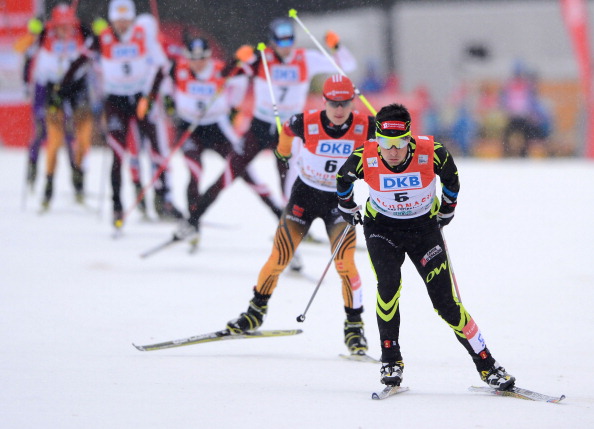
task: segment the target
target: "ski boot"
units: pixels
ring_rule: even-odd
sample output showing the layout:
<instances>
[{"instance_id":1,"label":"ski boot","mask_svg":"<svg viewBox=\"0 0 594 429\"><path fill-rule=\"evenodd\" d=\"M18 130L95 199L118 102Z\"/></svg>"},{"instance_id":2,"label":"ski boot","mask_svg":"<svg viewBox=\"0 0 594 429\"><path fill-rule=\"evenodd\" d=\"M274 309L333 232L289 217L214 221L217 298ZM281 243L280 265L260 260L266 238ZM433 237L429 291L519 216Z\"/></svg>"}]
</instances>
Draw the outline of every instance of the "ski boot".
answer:
<instances>
[{"instance_id":1,"label":"ski boot","mask_svg":"<svg viewBox=\"0 0 594 429\"><path fill-rule=\"evenodd\" d=\"M42 211L46 211L50 209L49 208L53 193L53 175L47 175L43 201L42 202Z\"/></svg>"},{"instance_id":2,"label":"ski boot","mask_svg":"<svg viewBox=\"0 0 594 429\"><path fill-rule=\"evenodd\" d=\"M166 200L164 193L161 191L157 191L155 195L154 205L156 210L157 214L161 220L178 220L183 219L183 215L171 202Z\"/></svg>"},{"instance_id":3,"label":"ski boot","mask_svg":"<svg viewBox=\"0 0 594 429\"><path fill-rule=\"evenodd\" d=\"M179 224L177 230L174 232L173 237L174 241L179 241L186 240L190 245L190 253L193 253L197 250L200 239L200 230L198 222L194 222L190 219L191 220L182 220Z\"/></svg>"},{"instance_id":4,"label":"ski boot","mask_svg":"<svg viewBox=\"0 0 594 429\"><path fill-rule=\"evenodd\" d=\"M123 226L123 207L121 201L116 197L113 202L113 225L116 229L116 233L120 231Z\"/></svg>"},{"instance_id":5,"label":"ski boot","mask_svg":"<svg viewBox=\"0 0 594 429\"><path fill-rule=\"evenodd\" d=\"M83 188L84 182L84 174L82 170L77 167L73 167L72 174L72 180L75 191L75 196L76 202L80 204L84 204L84 192Z\"/></svg>"},{"instance_id":6,"label":"ski boot","mask_svg":"<svg viewBox=\"0 0 594 429\"><path fill-rule=\"evenodd\" d=\"M493 388L497 390L507 390L514 386L515 381L515 377L507 373L505 369L496 362L491 368L487 370L480 371L481 379L488 385Z\"/></svg>"},{"instance_id":7,"label":"ski boot","mask_svg":"<svg viewBox=\"0 0 594 429\"><path fill-rule=\"evenodd\" d=\"M403 378L403 371L404 365L403 361L399 361L395 362L383 363L380 372L381 376L380 379L381 383L390 386L400 386Z\"/></svg>"},{"instance_id":8,"label":"ski boot","mask_svg":"<svg viewBox=\"0 0 594 429\"><path fill-rule=\"evenodd\" d=\"M123 212L120 210L114 210L113 215L113 225L118 229L120 229L123 225Z\"/></svg>"},{"instance_id":9,"label":"ski boot","mask_svg":"<svg viewBox=\"0 0 594 429\"><path fill-rule=\"evenodd\" d=\"M250 302L247 312L241 313L239 317L228 322L226 328L233 334L239 334L256 331L262 324L267 312L267 305L270 295L264 295L254 291L254 297Z\"/></svg>"},{"instance_id":10,"label":"ski boot","mask_svg":"<svg viewBox=\"0 0 594 429\"><path fill-rule=\"evenodd\" d=\"M135 191L136 199L138 202L137 206L140 211L142 215L143 219L148 219L146 202L145 197L145 196L140 194L142 194L142 186L140 182L134 182Z\"/></svg>"},{"instance_id":11,"label":"ski boot","mask_svg":"<svg viewBox=\"0 0 594 429\"><path fill-rule=\"evenodd\" d=\"M368 349L368 345L364 333L364 323L361 318L361 314L363 310L362 307L358 309L345 308L347 314L347 318L344 323L344 342L352 355L365 355Z\"/></svg>"},{"instance_id":12,"label":"ski boot","mask_svg":"<svg viewBox=\"0 0 594 429\"><path fill-rule=\"evenodd\" d=\"M187 240L189 241L199 236L199 225L197 222L194 226L189 220L182 220L173 235L175 240L179 241L182 240Z\"/></svg>"},{"instance_id":13,"label":"ski boot","mask_svg":"<svg viewBox=\"0 0 594 429\"><path fill-rule=\"evenodd\" d=\"M37 166L36 162L30 161L28 162L27 171L27 184L31 191L33 191L35 182L36 181L37 171Z\"/></svg>"}]
</instances>

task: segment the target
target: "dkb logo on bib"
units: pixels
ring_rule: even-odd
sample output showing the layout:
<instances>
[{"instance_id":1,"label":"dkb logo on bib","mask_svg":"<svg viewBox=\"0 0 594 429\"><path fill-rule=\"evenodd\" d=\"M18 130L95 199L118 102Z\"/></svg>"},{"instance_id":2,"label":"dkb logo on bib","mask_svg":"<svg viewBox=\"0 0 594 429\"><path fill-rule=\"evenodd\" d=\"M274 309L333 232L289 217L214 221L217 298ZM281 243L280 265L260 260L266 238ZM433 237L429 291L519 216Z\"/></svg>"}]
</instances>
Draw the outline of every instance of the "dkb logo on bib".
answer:
<instances>
[{"instance_id":1,"label":"dkb logo on bib","mask_svg":"<svg viewBox=\"0 0 594 429\"><path fill-rule=\"evenodd\" d=\"M421 176L420 173L411 173L407 174L380 174L380 190L382 191L405 190L418 189L422 188Z\"/></svg>"},{"instance_id":2,"label":"dkb logo on bib","mask_svg":"<svg viewBox=\"0 0 594 429\"><path fill-rule=\"evenodd\" d=\"M299 72L297 67L293 66L280 66L276 65L271 67L271 77L273 81L277 83L282 82L288 83L289 82L299 82Z\"/></svg>"},{"instance_id":3,"label":"dkb logo on bib","mask_svg":"<svg viewBox=\"0 0 594 429\"><path fill-rule=\"evenodd\" d=\"M354 146L354 141L344 140L319 140L316 150L316 154L319 155L333 157L348 157L352 153Z\"/></svg>"}]
</instances>

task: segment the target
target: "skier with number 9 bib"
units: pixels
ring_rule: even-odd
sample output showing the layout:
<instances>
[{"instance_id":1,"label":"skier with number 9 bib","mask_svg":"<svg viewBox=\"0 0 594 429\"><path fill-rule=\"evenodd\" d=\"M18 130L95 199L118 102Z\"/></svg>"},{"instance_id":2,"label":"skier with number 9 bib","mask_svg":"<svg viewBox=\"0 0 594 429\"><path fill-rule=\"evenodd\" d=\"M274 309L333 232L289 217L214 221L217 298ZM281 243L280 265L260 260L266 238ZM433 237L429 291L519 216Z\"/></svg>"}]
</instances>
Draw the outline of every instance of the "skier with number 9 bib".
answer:
<instances>
[{"instance_id":1,"label":"skier with number 9 bib","mask_svg":"<svg viewBox=\"0 0 594 429\"><path fill-rule=\"evenodd\" d=\"M164 126L165 118L162 109L157 108L155 101L164 78L170 66L168 60L158 39L158 24L152 15L145 14L137 16L133 0L111 0L108 9L109 26L99 33L97 41L92 47L93 54L83 55L77 63L78 67L92 58L100 62L105 100L105 113L108 132L108 143L114 154L111 173L114 225L120 227L123 220L123 205L121 196L122 180L122 165L127 151L137 156L137 148L129 147L129 134L133 131L132 124L137 122L141 137L141 143L145 139L150 142L151 160L155 171L159 169L169 153L169 149ZM182 219L182 214L173 204L168 172L163 170L155 183L155 210L161 219ZM138 157L133 157L131 161L132 177L138 198L142 189ZM147 211L143 197L138 205L142 212Z\"/></svg>"},{"instance_id":2,"label":"skier with number 9 bib","mask_svg":"<svg viewBox=\"0 0 594 429\"><path fill-rule=\"evenodd\" d=\"M242 140L233 127L231 121L234 112L243 100L247 87L245 76L223 76L224 63L212 57L212 51L209 41L203 38L187 38L180 56L174 60L170 73L173 84L172 94L164 95L169 116L175 116L176 140L180 139L185 131L194 127L192 132L182 145L184 156L189 169L190 179L187 189L189 219L181 222L174 234L175 238L188 241L195 247L199 240L199 230L198 217L194 215L198 207L200 184L203 172L202 155L205 150L212 150L226 159L233 153L241 153ZM254 171L249 168L241 175L252 189L256 190L263 201L279 216L281 211L270 197L270 192L264 182L260 181Z\"/></svg>"},{"instance_id":3,"label":"skier with number 9 bib","mask_svg":"<svg viewBox=\"0 0 594 429\"><path fill-rule=\"evenodd\" d=\"M402 104L392 104L382 108L376 116L375 139L367 141L346 160L337 175L337 192L340 209L347 220L361 216L354 200L354 182L361 178L369 185L369 197L366 202L363 226L370 260L377 279L377 317L382 353L381 382L388 386L401 386L404 364L399 342L400 320L399 300L402 288L401 267L407 254L424 281L434 309L453 330L457 339L469 353L483 381L493 388L503 390L513 387L515 380L492 356L476 323L467 311L457 295L450 264L440 228L450 223L453 218L460 186L457 168L451 155L443 145L434 141L432 136L411 136L411 114ZM441 183L441 202L435 193L438 175Z\"/></svg>"}]
</instances>

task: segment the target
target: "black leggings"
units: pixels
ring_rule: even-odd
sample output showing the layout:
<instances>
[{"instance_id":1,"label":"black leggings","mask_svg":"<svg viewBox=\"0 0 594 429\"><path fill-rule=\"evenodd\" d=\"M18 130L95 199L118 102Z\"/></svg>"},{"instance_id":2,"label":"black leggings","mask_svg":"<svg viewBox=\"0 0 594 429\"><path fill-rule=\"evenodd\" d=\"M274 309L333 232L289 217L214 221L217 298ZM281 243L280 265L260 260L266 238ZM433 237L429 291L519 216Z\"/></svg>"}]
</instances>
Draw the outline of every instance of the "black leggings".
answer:
<instances>
[{"instance_id":1,"label":"black leggings","mask_svg":"<svg viewBox=\"0 0 594 429\"><path fill-rule=\"evenodd\" d=\"M270 124L253 118L251 126L244 138L244 143L243 152L240 154L234 152L229 155L228 162L231 174L222 174L208 189L200 198L199 205L195 214L198 218L202 216L217 198L221 191L231 184L238 177L245 177L246 168L260 152L267 149L274 150L278 142L278 136L274 124ZM276 207L272 202L265 199L266 195L261 195L261 199L268 205L276 216L280 217L282 210Z\"/></svg>"},{"instance_id":2,"label":"black leggings","mask_svg":"<svg viewBox=\"0 0 594 429\"><path fill-rule=\"evenodd\" d=\"M402 360L399 342L400 314L399 307L402 286L401 267L407 254L410 258L426 286L433 307L446 323L454 330L456 337L472 357L479 370L489 368L494 362L476 325L462 304L457 298L443 239L436 221L432 220L415 228L401 230L393 227L400 221L386 218L378 214L378 220L365 219L364 230L368 251L377 279L377 318L382 349L382 362L392 362Z\"/></svg>"}]
</instances>

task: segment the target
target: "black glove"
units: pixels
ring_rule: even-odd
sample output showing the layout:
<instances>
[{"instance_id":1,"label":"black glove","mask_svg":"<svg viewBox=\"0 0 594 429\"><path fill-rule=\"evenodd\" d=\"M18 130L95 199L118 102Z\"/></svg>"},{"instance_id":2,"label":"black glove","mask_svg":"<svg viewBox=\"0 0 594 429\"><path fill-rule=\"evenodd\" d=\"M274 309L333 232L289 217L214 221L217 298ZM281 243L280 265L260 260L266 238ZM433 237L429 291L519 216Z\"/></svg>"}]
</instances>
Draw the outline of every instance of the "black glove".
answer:
<instances>
[{"instance_id":1,"label":"black glove","mask_svg":"<svg viewBox=\"0 0 594 429\"><path fill-rule=\"evenodd\" d=\"M358 224L363 224L362 216L360 212L361 206L357 206L353 199L345 200L340 200L339 198L338 208L343 219L348 223L354 226Z\"/></svg>"},{"instance_id":2,"label":"black glove","mask_svg":"<svg viewBox=\"0 0 594 429\"><path fill-rule=\"evenodd\" d=\"M281 165L286 169L288 170L289 168L289 159L290 159L292 155L285 156L281 155L275 148L274 153L275 155L280 165Z\"/></svg>"},{"instance_id":3,"label":"black glove","mask_svg":"<svg viewBox=\"0 0 594 429\"><path fill-rule=\"evenodd\" d=\"M443 227L449 224L452 220L454 216L454 212L453 211L450 213L446 214L439 212L437 216L438 226Z\"/></svg>"},{"instance_id":4,"label":"black glove","mask_svg":"<svg viewBox=\"0 0 594 429\"><path fill-rule=\"evenodd\" d=\"M439 211L437 215L437 219L439 227L443 227L449 224L452 220L454 216L454 212L457 204L455 200L451 199L444 195L442 199Z\"/></svg>"},{"instance_id":5,"label":"black glove","mask_svg":"<svg viewBox=\"0 0 594 429\"><path fill-rule=\"evenodd\" d=\"M175 116L176 111L176 107L174 99L170 96L169 95L165 95L163 100L165 112L166 112L167 116L171 118Z\"/></svg>"}]
</instances>

